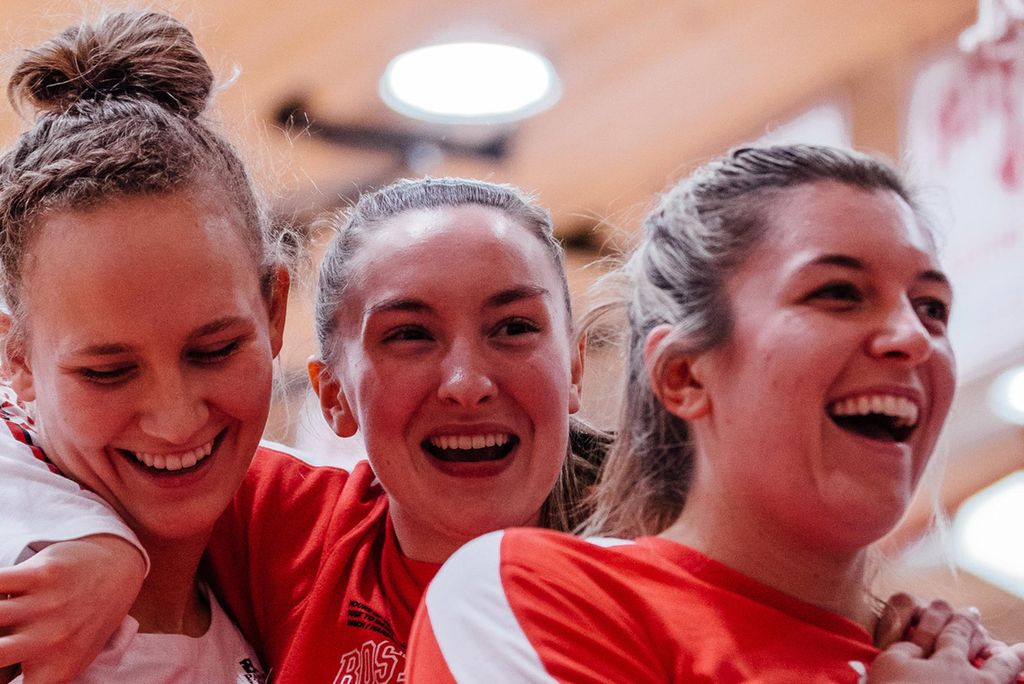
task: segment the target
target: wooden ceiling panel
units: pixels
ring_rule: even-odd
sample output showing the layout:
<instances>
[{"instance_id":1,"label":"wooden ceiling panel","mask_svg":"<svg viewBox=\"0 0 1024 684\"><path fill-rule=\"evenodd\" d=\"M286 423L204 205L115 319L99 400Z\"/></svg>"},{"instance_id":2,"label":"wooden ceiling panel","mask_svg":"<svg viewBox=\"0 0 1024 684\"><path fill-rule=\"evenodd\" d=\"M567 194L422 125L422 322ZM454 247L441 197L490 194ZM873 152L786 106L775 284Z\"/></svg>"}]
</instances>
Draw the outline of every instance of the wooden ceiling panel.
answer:
<instances>
[{"instance_id":1,"label":"wooden ceiling panel","mask_svg":"<svg viewBox=\"0 0 1024 684\"><path fill-rule=\"evenodd\" d=\"M854 3L813 0L619 0L595 3L584 0L516 0L467 4L444 0L393 0L370 3L305 0L281 9L279 3L212 0L202 3L178 0L168 6L189 23L222 80L239 68L238 81L218 94L220 116L268 170L276 171L289 207L306 202L319 206L337 190L382 179L396 164L388 155L331 147L309 138L284 136L273 117L286 98L304 97L315 116L339 121L435 132L439 129L403 119L382 105L376 83L387 61L397 53L428 42L477 34L534 45L550 56L561 74L564 90L560 103L515 129L509 158L497 164L455 157L429 169L433 174L458 173L511 181L541 192L561 222L575 223L579 215L602 217L647 202L650 195L697 161L761 132L768 123L792 115L823 97L841 92L856 76L885 61L949 41L974 18L974 0L899 0L863 0ZM78 17L84 3L68 1L6 0L0 50L35 43ZM0 143L9 140L19 127L7 109L0 111ZM450 129L447 135L479 137L480 130Z\"/></svg>"}]
</instances>

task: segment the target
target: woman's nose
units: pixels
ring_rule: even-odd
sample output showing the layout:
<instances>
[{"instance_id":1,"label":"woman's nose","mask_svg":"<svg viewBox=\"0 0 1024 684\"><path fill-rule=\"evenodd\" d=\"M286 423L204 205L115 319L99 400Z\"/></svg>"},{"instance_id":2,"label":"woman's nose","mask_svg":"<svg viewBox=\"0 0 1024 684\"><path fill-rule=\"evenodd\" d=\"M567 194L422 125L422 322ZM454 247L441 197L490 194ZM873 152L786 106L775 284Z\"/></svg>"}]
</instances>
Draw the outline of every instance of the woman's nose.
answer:
<instances>
[{"instance_id":1,"label":"woman's nose","mask_svg":"<svg viewBox=\"0 0 1024 684\"><path fill-rule=\"evenodd\" d=\"M194 437L206 423L209 417L209 410L201 392L179 372L161 374L153 379L148 390L149 394L139 420L140 429L147 434L171 444L184 444Z\"/></svg>"},{"instance_id":2,"label":"woman's nose","mask_svg":"<svg viewBox=\"0 0 1024 684\"><path fill-rule=\"evenodd\" d=\"M496 385L490 373L486 361L479 352L467 344L457 344L450 349L442 363L442 375L437 395L442 401L468 408L476 406L487 401L496 394Z\"/></svg>"},{"instance_id":3,"label":"woman's nose","mask_svg":"<svg viewBox=\"0 0 1024 684\"><path fill-rule=\"evenodd\" d=\"M898 306L893 308L884 319L869 341L869 352L875 357L904 361L912 365L918 364L926 360L932 353L932 335L921 320L912 302L905 299Z\"/></svg>"}]
</instances>

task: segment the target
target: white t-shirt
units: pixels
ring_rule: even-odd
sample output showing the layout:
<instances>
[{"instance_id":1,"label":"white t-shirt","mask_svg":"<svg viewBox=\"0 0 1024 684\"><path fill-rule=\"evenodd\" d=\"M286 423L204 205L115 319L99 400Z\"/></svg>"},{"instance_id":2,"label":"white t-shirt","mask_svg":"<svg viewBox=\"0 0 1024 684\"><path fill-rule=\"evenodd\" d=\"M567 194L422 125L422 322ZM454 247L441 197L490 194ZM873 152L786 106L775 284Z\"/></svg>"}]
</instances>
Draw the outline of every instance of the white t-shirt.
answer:
<instances>
[{"instance_id":1,"label":"white t-shirt","mask_svg":"<svg viewBox=\"0 0 1024 684\"><path fill-rule=\"evenodd\" d=\"M212 594L208 593L211 611L211 626L203 636L196 637L174 634L151 634L138 632L138 622L128 616L95 661L73 680L72 684L110 684L116 682L139 684L264 684L267 679L254 652ZM24 680L20 675L12 681L19 684Z\"/></svg>"},{"instance_id":2,"label":"white t-shirt","mask_svg":"<svg viewBox=\"0 0 1024 684\"><path fill-rule=\"evenodd\" d=\"M9 387L0 384L0 567L8 567L24 560L52 542L69 540L95 534L111 534L128 540L145 553L133 532L101 497L80 487L76 482L64 477L53 477L58 471L44 459L43 453L34 443L31 420L19 405Z\"/></svg>"}]
</instances>

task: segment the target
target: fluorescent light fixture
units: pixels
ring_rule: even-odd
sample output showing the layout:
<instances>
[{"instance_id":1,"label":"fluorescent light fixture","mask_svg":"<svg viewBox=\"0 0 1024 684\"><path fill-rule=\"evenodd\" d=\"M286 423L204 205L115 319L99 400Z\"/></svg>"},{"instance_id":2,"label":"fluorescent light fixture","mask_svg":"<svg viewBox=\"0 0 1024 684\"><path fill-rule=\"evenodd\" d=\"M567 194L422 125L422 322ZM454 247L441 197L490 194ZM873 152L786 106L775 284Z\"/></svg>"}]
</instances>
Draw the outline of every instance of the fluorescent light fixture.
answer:
<instances>
[{"instance_id":1,"label":"fluorescent light fixture","mask_svg":"<svg viewBox=\"0 0 1024 684\"><path fill-rule=\"evenodd\" d=\"M1024 598L1024 545L1021 541L1020 531L1024 515L1024 471L1018 471L993 484L965 501L956 514L953 527L957 561L960 566L994 585Z\"/></svg>"},{"instance_id":2,"label":"fluorescent light fixture","mask_svg":"<svg viewBox=\"0 0 1024 684\"><path fill-rule=\"evenodd\" d=\"M552 105L560 95L559 81L551 63L541 55L519 47L494 43L467 42L435 45L416 49L398 56L389 63L380 81L380 95L388 106L407 116L438 123L504 123L528 117Z\"/></svg>"},{"instance_id":3,"label":"fluorescent light fixture","mask_svg":"<svg viewBox=\"0 0 1024 684\"><path fill-rule=\"evenodd\" d=\"M997 416L1008 422L1019 425L1024 425L1024 367L1016 367L1000 375L993 383L989 392L989 399L990 407Z\"/></svg>"}]
</instances>

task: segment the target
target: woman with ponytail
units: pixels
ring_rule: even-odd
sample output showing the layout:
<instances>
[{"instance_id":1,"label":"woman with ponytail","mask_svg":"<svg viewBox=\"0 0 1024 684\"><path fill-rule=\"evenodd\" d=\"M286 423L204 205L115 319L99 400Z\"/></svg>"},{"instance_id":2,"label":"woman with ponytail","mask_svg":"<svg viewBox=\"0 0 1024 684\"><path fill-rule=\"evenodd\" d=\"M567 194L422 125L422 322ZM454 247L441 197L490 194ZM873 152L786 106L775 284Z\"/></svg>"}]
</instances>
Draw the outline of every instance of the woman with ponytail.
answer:
<instances>
[{"instance_id":1,"label":"woman with ponytail","mask_svg":"<svg viewBox=\"0 0 1024 684\"><path fill-rule=\"evenodd\" d=\"M513 530L484 536L458 551L441 570L425 596L411 642L409 680L416 682L839 682L1013 682L1021 670L1024 651L985 641L975 618L940 609L925 614L906 640L881 653L872 640L882 603L869 593L872 546L900 520L929 460L952 400L955 364L947 332L953 294L938 261L931 227L904 182L889 166L858 153L825 147L792 145L741 149L705 165L664 195L645 220L643 239L618 276L630 284L617 300L628 318L624 396L617 437L596 487L586 539L539 530Z\"/></svg>"}]
</instances>

